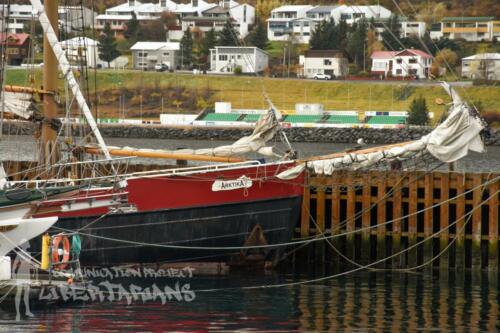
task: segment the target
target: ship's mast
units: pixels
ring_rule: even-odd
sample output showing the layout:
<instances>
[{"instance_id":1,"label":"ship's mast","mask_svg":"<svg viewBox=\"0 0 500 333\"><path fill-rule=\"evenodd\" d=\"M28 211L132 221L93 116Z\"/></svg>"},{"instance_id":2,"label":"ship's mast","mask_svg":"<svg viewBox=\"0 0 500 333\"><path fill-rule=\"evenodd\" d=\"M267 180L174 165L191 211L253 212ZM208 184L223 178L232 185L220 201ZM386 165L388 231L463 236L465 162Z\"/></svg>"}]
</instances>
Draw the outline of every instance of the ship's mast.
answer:
<instances>
[{"instance_id":1,"label":"ship's mast","mask_svg":"<svg viewBox=\"0 0 500 333\"><path fill-rule=\"evenodd\" d=\"M59 158L59 150L57 144L57 129L55 128L53 120L57 119L58 107L55 98L55 94L48 94L43 96L43 103L44 119L42 123L40 144L41 146L39 150L40 154L39 161L47 166L56 163ZM52 92L57 92L58 64L57 59L53 51L46 34L44 34L43 51L43 89ZM44 0L45 12L55 33L58 34L58 0Z\"/></svg>"}]
</instances>

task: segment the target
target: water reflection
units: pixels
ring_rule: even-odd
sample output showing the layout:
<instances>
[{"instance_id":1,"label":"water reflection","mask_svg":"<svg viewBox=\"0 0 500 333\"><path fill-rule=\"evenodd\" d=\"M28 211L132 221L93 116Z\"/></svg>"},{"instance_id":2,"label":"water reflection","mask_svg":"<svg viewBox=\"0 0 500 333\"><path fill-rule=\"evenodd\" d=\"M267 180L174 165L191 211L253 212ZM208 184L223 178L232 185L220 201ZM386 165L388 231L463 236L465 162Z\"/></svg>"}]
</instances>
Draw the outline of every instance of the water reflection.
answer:
<instances>
[{"instance_id":1,"label":"water reflection","mask_svg":"<svg viewBox=\"0 0 500 333\"><path fill-rule=\"evenodd\" d=\"M197 292L194 302L145 303L97 303L69 306L35 311L35 317L17 323L13 321L15 316L6 309L1 312L0 330L11 332L118 332L125 330L136 332L219 332L249 331L260 332L282 332L405 331L409 332L434 330L468 332L478 331L491 332L499 330L500 319L498 282L497 277L489 280L487 276L459 278L453 275L439 278L428 274L417 274L359 273L319 284L305 285L275 289L244 290L240 289L205 293ZM280 275L271 277L221 278L196 278L191 281L193 290L297 281L297 275Z\"/></svg>"}]
</instances>

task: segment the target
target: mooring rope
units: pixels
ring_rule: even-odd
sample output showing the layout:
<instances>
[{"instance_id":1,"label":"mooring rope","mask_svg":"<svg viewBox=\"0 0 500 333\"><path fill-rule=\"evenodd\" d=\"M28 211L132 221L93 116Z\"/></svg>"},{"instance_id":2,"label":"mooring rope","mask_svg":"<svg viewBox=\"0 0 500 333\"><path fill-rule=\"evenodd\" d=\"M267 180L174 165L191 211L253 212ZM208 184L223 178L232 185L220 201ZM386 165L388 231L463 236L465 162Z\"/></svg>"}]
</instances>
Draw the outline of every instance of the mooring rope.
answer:
<instances>
[{"instance_id":1,"label":"mooring rope","mask_svg":"<svg viewBox=\"0 0 500 333\"><path fill-rule=\"evenodd\" d=\"M81 235L93 238L116 242L120 243L124 243L148 247L153 247L190 250L236 250L255 249L272 248L295 245L320 241L326 239L332 239L370 230L402 220L408 217L417 215L426 211L433 209L470 193L477 189L499 180L500 180L500 176L498 176L493 179L487 181L460 194L420 210L414 212L376 225L364 227L339 234L330 235L326 237L322 238L315 237L310 239L273 244L248 246L208 247L210 246L189 246L177 245L155 244L141 242L115 238L103 236L95 235L88 233L80 233ZM67 232L76 232L74 230L58 227L51 227L55 229ZM172 221L168 221L164 223L169 223ZM182 220L177 221L182 223Z\"/></svg>"}]
</instances>

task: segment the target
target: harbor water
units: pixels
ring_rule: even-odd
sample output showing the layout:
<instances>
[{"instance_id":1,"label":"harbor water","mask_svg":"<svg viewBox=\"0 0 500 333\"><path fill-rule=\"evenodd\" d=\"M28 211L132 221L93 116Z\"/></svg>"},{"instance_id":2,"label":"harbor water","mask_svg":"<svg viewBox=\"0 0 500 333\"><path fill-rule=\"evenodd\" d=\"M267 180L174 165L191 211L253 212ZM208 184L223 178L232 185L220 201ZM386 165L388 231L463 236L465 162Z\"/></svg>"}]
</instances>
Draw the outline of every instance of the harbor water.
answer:
<instances>
[{"instance_id":1,"label":"harbor water","mask_svg":"<svg viewBox=\"0 0 500 333\"><path fill-rule=\"evenodd\" d=\"M497 282L487 281L485 276L471 277L450 275L445 278L422 273L361 272L310 284L304 282L316 277L311 274L235 275L224 277L193 278L189 283L194 297L188 301L182 300L147 302L138 301L128 302L124 299L113 302L98 302L33 310L33 316L16 322L14 313L4 309L0 314L0 331L5 332L213 332L387 332L453 331L460 332L494 332L500 329L499 291ZM246 286L276 285L277 284L292 284L277 288L255 289L242 289ZM171 279L154 283L174 283Z\"/></svg>"},{"instance_id":2,"label":"harbor water","mask_svg":"<svg viewBox=\"0 0 500 333\"><path fill-rule=\"evenodd\" d=\"M116 269L96 275L91 272L86 275L88 283L120 291L90 300L71 302L67 304L30 307L32 316L26 316L22 305L19 321L14 304L0 303L0 332L263 332L383 332L392 331L419 332L424 331L495 332L500 330L500 297L498 272L438 272L427 269L417 272L385 271L370 272L365 270L342 275L349 267L315 271L304 264L296 264L300 266L270 273L232 273L224 275L176 277L152 272L148 275L118 274ZM107 139L109 145L164 149L214 147L227 142L209 141L189 141L125 139ZM500 147L488 147L488 153L470 155L456 164L456 171L481 172L498 172L500 168ZM32 137L20 136L0 141L0 160L34 160L35 155ZM301 156L320 155L343 150L353 145L294 143ZM139 163L156 163L156 161L142 159ZM152 290L163 291L156 294Z\"/></svg>"},{"instance_id":3,"label":"harbor water","mask_svg":"<svg viewBox=\"0 0 500 333\"><path fill-rule=\"evenodd\" d=\"M232 142L212 140L174 140L152 139L142 139L106 138L106 143L111 146L157 149L166 149L172 150L186 148L198 149L199 148L213 148L218 146L231 144ZM455 170L466 172L491 172L500 171L500 146L488 146L486 153L480 154L472 152L463 159L456 163ZM4 136L4 140L0 140L0 160L36 160L35 144L34 139L30 136ZM343 151L349 148L353 148L353 144L311 143L292 143L293 148L297 150L300 157L318 156ZM134 159L131 163L159 164L172 162L158 159Z\"/></svg>"}]
</instances>

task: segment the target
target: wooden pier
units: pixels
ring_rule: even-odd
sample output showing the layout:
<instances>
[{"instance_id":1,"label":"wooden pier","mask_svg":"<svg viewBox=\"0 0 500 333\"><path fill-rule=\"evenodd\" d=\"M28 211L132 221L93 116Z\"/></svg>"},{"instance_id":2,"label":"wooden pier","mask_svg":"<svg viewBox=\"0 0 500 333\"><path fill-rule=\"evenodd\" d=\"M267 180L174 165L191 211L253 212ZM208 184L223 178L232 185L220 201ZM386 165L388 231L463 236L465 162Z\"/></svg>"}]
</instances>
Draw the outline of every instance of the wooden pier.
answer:
<instances>
[{"instance_id":1,"label":"wooden pier","mask_svg":"<svg viewBox=\"0 0 500 333\"><path fill-rule=\"evenodd\" d=\"M499 272L499 209L500 173L479 173L404 171L335 171L332 176L307 176L305 182L301 217L294 236L298 239L309 237L326 238L326 240L314 241L295 257L303 261L321 263L347 263L350 259L352 264L371 265L376 261L380 262L372 268L426 269L431 267L446 270L486 269L492 272ZM34 166L33 162L6 162L4 167L13 180L31 179L36 174L32 171L20 172ZM169 167L165 165L143 164L122 165L129 172L149 171ZM98 174L106 174L110 170L100 169ZM76 176L85 176L76 171Z\"/></svg>"},{"instance_id":2,"label":"wooden pier","mask_svg":"<svg viewBox=\"0 0 500 333\"><path fill-rule=\"evenodd\" d=\"M353 265L369 265L373 268L387 268L422 269L433 267L446 270L485 269L497 272L499 267L499 193L500 187L499 174L445 172L351 171L337 171L331 176L307 176L300 223L296 230L296 238L318 237L326 239L314 242L314 251L307 251L307 261L312 262L343 262Z\"/></svg>"}]
</instances>

